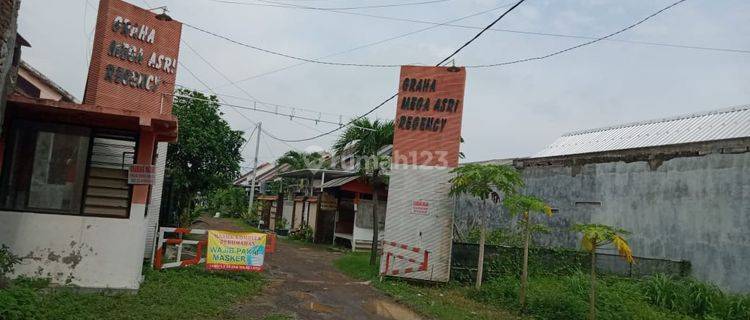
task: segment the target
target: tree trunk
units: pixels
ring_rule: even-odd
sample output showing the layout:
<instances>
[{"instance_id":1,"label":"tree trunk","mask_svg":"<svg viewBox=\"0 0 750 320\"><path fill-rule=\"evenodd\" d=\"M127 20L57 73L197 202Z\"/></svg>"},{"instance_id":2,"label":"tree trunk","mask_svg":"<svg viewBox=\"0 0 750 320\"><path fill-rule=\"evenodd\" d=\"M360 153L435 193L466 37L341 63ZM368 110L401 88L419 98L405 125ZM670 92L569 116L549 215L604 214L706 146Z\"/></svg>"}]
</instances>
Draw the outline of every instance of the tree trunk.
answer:
<instances>
[{"instance_id":1,"label":"tree trunk","mask_svg":"<svg viewBox=\"0 0 750 320\"><path fill-rule=\"evenodd\" d=\"M590 308L589 313L589 320L596 320L596 249L595 246L591 254L591 283L589 299Z\"/></svg>"},{"instance_id":2,"label":"tree trunk","mask_svg":"<svg viewBox=\"0 0 750 320\"><path fill-rule=\"evenodd\" d=\"M524 236L524 247L521 280L521 284L519 296L520 300L521 312L525 312L526 304L526 297L528 286L528 261L530 238L530 224L528 212L524 216L525 225Z\"/></svg>"},{"instance_id":3,"label":"tree trunk","mask_svg":"<svg viewBox=\"0 0 750 320\"><path fill-rule=\"evenodd\" d=\"M186 200L185 207L182 208L182 216L178 218L178 223L182 227L189 227L192 223L191 219L192 211L192 204L195 196L189 191L184 194L186 194Z\"/></svg>"},{"instance_id":4,"label":"tree trunk","mask_svg":"<svg viewBox=\"0 0 750 320\"><path fill-rule=\"evenodd\" d=\"M372 199L373 199L372 213L373 231L373 235L371 248L370 261L370 265L376 265L378 246L379 232L378 205L379 200L377 187L378 175L376 171L373 175L372 183L371 183L373 191Z\"/></svg>"},{"instance_id":5,"label":"tree trunk","mask_svg":"<svg viewBox=\"0 0 750 320\"><path fill-rule=\"evenodd\" d=\"M486 204L483 203L482 207L481 220L480 236L479 245L479 254L478 258L477 271L476 282L475 287L477 290L481 288L483 272L484 252L486 233L487 218L486 215Z\"/></svg>"}]
</instances>

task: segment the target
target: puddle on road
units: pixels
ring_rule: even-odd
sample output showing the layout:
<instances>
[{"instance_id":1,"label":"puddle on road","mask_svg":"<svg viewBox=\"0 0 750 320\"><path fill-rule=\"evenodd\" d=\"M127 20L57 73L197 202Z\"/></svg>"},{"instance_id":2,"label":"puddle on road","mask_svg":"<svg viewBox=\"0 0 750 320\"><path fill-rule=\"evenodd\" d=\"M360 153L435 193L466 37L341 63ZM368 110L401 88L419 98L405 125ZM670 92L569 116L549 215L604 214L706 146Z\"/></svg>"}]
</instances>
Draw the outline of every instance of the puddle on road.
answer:
<instances>
[{"instance_id":1,"label":"puddle on road","mask_svg":"<svg viewBox=\"0 0 750 320\"><path fill-rule=\"evenodd\" d=\"M412 311L405 307L395 303L387 301L381 300L373 300L365 305L365 309L386 318L402 320L421 320L422 318L418 315Z\"/></svg>"},{"instance_id":2,"label":"puddle on road","mask_svg":"<svg viewBox=\"0 0 750 320\"><path fill-rule=\"evenodd\" d=\"M311 310L318 313L333 313L335 310L335 308L327 305L322 304L315 302L310 302L305 305Z\"/></svg>"}]
</instances>

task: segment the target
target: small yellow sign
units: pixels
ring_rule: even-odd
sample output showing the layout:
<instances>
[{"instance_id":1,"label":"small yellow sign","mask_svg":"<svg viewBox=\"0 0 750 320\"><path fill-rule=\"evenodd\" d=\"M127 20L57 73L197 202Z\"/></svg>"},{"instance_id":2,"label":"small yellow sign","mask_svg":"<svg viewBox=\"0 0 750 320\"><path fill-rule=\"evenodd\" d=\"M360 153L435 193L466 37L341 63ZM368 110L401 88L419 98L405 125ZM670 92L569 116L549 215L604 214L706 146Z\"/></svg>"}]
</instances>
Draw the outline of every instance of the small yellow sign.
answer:
<instances>
[{"instance_id":1,"label":"small yellow sign","mask_svg":"<svg viewBox=\"0 0 750 320\"><path fill-rule=\"evenodd\" d=\"M208 230L208 245L206 259L206 268L212 270L262 271L263 267L265 250L267 235L264 233L235 232Z\"/></svg>"}]
</instances>

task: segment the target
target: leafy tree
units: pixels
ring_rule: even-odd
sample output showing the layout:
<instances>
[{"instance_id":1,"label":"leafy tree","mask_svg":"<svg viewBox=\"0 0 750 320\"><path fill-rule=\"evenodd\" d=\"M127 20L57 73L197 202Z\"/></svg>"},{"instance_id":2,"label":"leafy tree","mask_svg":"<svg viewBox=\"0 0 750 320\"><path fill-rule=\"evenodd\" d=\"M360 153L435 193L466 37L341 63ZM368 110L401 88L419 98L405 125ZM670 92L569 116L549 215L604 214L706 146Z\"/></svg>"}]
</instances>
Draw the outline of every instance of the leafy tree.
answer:
<instances>
[{"instance_id":1,"label":"leafy tree","mask_svg":"<svg viewBox=\"0 0 750 320\"><path fill-rule=\"evenodd\" d=\"M373 204L372 211L373 233L370 261L370 265L375 265L377 256L379 234L378 199L378 190L384 181L381 175L390 163L389 158L378 153L383 147L393 144L394 129L393 125L393 121L388 121L382 122L378 120L372 121L366 118L362 118L354 121L338 139L334 144L333 148L337 156L341 156L345 152L352 151L357 160L359 173L362 178L369 183L373 190Z\"/></svg>"},{"instance_id":2,"label":"leafy tree","mask_svg":"<svg viewBox=\"0 0 750 320\"><path fill-rule=\"evenodd\" d=\"M199 92L183 89L177 89L172 111L179 121L179 130L178 143L170 145L167 157L168 174L173 178L175 192L178 196L177 203L178 209L184 216L192 213L191 208L198 194L206 195L214 190L228 186L238 175L242 158L240 152L240 148L245 141L242 131L232 130L229 125L220 115L218 99L214 96L208 97Z\"/></svg>"},{"instance_id":3,"label":"leafy tree","mask_svg":"<svg viewBox=\"0 0 750 320\"><path fill-rule=\"evenodd\" d=\"M480 234L478 266L476 284L477 289L481 288L484 257L484 248L486 236L487 219L486 215L487 209L487 200L491 200L497 204L500 200L501 194L505 196L515 194L517 188L523 186L523 182L518 171L511 166L490 164L466 164L451 171L457 175L449 181L452 183L450 194L455 196L464 194L473 196L482 200L482 213Z\"/></svg>"},{"instance_id":4,"label":"leafy tree","mask_svg":"<svg viewBox=\"0 0 750 320\"><path fill-rule=\"evenodd\" d=\"M217 189L210 192L207 197L207 202L208 208L213 212L220 212L223 214L228 214L234 217L239 217L241 213L246 211L248 198L244 190L239 187L231 186L223 188Z\"/></svg>"},{"instance_id":5,"label":"leafy tree","mask_svg":"<svg viewBox=\"0 0 750 320\"><path fill-rule=\"evenodd\" d=\"M581 244L584 249L590 253L591 261L591 283L589 295L589 319L594 320L596 317L596 250L601 247L611 244L616 248L621 256L629 263L633 263L632 251L624 237L624 236L630 233L624 229L616 228L611 226L598 224L577 224L572 230L583 234Z\"/></svg>"},{"instance_id":6,"label":"leafy tree","mask_svg":"<svg viewBox=\"0 0 750 320\"><path fill-rule=\"evenodd\" d=\"M515 194L507 196L503 201L503 204L509 211L512 216L522 215L520 222L523 228L523 241L524 245L521 280L521 284L519 296L521 309L522 313L525 309L526 303L526 295L528 288L528 263L529 247L531 239L533 233L546 231L545 227L537 224L533 224L530 218L530 214L535 213L545 213L548 217L552 217L552 208L540 199L533 196Z\"/></svg>"}]
</instances>

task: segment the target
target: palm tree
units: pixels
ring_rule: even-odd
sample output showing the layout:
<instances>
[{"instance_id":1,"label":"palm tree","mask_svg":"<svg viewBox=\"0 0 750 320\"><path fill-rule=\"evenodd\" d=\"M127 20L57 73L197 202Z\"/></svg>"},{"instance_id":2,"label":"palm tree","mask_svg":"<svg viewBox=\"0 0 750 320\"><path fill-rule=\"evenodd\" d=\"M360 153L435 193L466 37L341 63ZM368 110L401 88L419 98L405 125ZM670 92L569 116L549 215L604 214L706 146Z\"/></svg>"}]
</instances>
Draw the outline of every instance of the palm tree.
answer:
<instances>
[{"instance_id":1,"label":"palm tree","mask_svg":"<svg viewBox=\"0 0 750 320\"><path fill-rule=\"evenodd\" d=\"M454 169L452 172L457 175L449 181L452 183L450 194L454 196L465 194L473 196L482 200L482 213L480 234L478 266L476 284L478 290L481 286L482 280L487 219L486 215L487 209L487 200L490 199L495 203L499 202L501 196L498 191L505 196L515 194L517 188L523 186L523 182L518 171L511 166L490 164L468 164Z\"/></svg>"},{"instance_id":2,"label":"palm tree","mask_svg":"<svg viewBox=\"0 0 750 320\"><path fill-rule=\"evenodd\" d=\"M600 247L611 244L617 249L619 253L629 264L633 263L632 251L624 237L624 236L630 233L623 229L617 228L610 226L598 224L578 224L572 228L575 231L583 234L581 242L583 248L590 253L591 259L591 283L589 295L589 302L590 306L589 315L589 320L594 320L596 316L596 250Z\"/></svg>"},{"instance_id":3,"label":"palm tree","mask_svg":"<svg viewBox=\"0 0 750 320\"><path fill-rule=\"evenodd\" d=\"M276 165L281 165L285 164L289 165L289 170L298 170L310 168L318 168L327 167L328 165L327 161L324 160L322 154L317 152L311 152L311 153L295 151L296 150L290 150L283 154L280 158L276 160Z\"/></svg>"},{"instance_id":4,"label":"palm tree","mask_svg":"<svg viewBox=\"0 0 750 320\"><path fill-rule=\"evenodd\" d=\"M382 122L378 120L372 121L366 118L361 118L352 122L334 144L333 147L336 156L341 156L343 153L351 151L357 159L359 174L373 188L373 204L372 211L373 233L370 260L370 265L376 265L379 235L378 198L378 190L382 182L381 174L389 162L388 158L379 154L380 149L393 144L394 129L393 125L393 121L388 121Z\"/></svg>"},{"instance_id":5,"label":"palm tree","mask_svg":"<svg viewBox=\"0 0 750 320\"><path fill-rule=\"evenodd\" d=\"M545 228L541 225L533 225L530 218L530 213L545 213L548 217L552 217L552 208L540 199L533 196L529 196L517 194L508 196L503 200L503 204L509 211L512 217L522 213L521 223L524 229L524 247L520 290L519 295L521 312L525 311L526 301L526 295L528 287L528 257L529 249L532 233L543 231Z\"/></svg>"}]
</instances>

